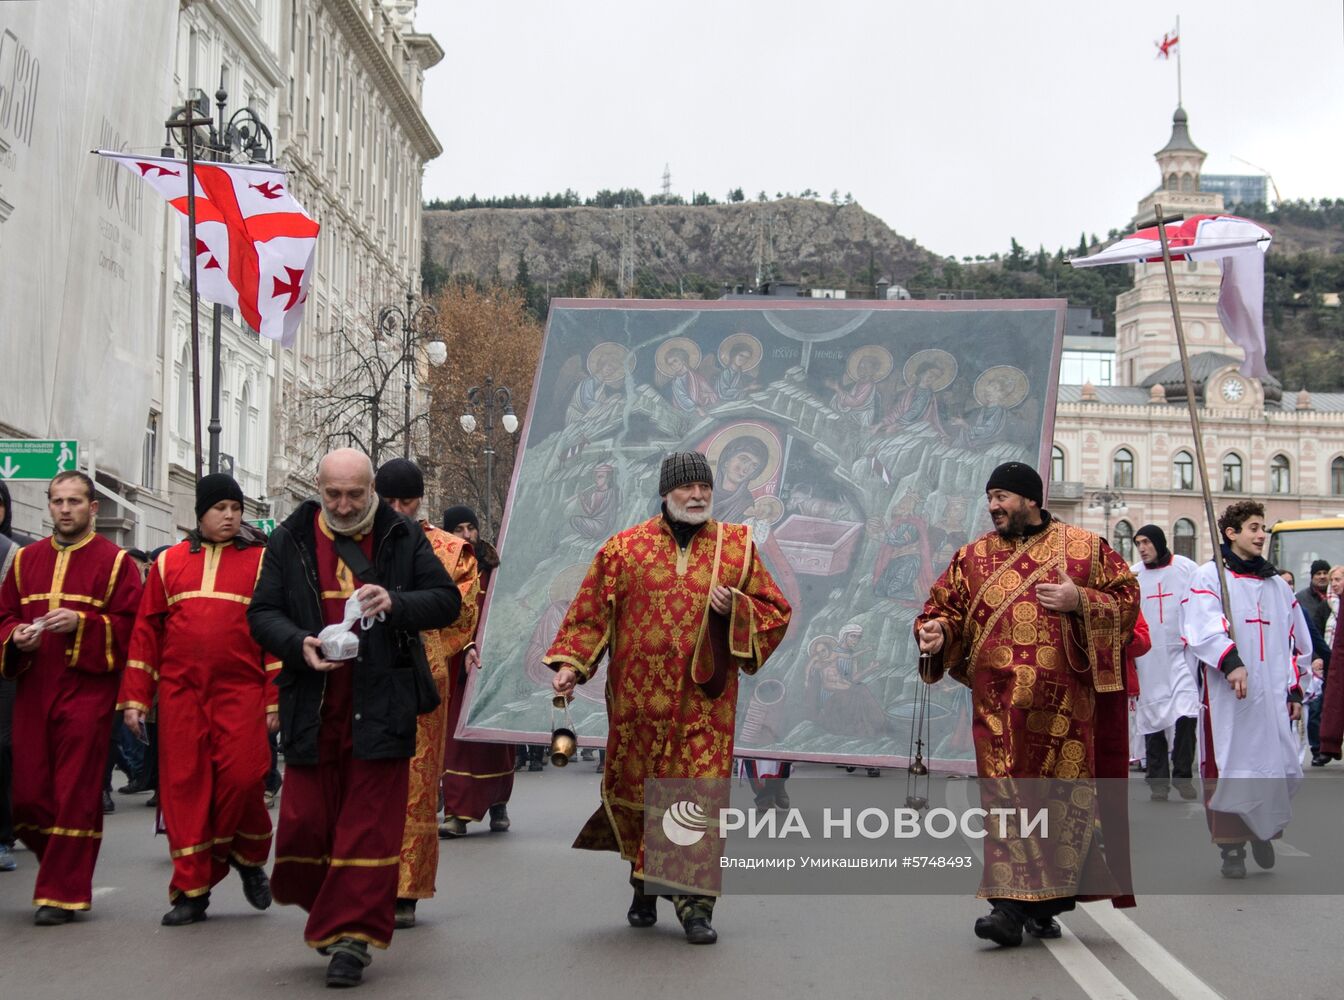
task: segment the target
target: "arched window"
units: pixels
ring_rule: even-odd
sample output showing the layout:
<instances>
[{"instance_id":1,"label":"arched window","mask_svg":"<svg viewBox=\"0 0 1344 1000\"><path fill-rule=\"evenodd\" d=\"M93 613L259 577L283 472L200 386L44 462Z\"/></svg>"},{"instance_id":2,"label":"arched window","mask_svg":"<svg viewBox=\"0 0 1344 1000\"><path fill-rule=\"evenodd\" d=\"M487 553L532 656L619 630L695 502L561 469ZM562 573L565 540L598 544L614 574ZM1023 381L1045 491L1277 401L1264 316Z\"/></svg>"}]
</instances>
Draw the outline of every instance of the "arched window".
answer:
<instances>
[{"instance_id":1,"label":"arched window","mask_svg":"<svg viewBox=\"0 0 1344 1000\"><path fill-rule=\"evenodd\" d=\"M1222 459L1222 492L1240 493L1243 489L1243 465L1240 456L1234 453L1229 453Z\"/></svg>"},{"instance_id":2,"label":"arched window","mask_svg":"<svg viewBox=\"0 0 1344 1000\"><path fill-rule=\"evenodd\" d=\"M1190 453L1185 451L1178 451L1173 460L1173 477L1172 488L1178 490L1191 490L1195 489L1194 468L1194 460Z\"/></svg>"},{"instance_id":3,"label":"arched window","mask_svg":"<svg viewBox=\"0 0 1344 1000\"><path fill-rule=\"evenodd\" d=\"M1169 175L1168 174L1166 186L1168 190L1175 191L1179 189L1179 176L1174 173Z\"/></svg>"},{"instance_id":4,"label":"arched window","mask_svg":"<svg viewBox=\"0 0 1344 1000\"><path fill-rule=\"evenodd\" d=\"M1196 527L1193 521L1182 517L1176 521L1173 530L1172 552L1194 560L1197 558L1196 539Z\"/></svg>"},{"instance_id":5,"label":"arched window","mask_svg":"<svg viewBox=\"0 0 1344 1000\"><path fill-rule=\"evenodd\" d=\"M1336 457L1331 464L1331 495L1338 496L1344 496L1344 457Z\"/></svg>"},{"instance_id":6,"label":"arched window","mask_svg":"<svg viewBox=\"0 0 1344 1000\"><path fill-rule=\"evenodd\" d=\"M240 398L238 428L238 464L241 468L250 470L252 466L250 451L249 430L249 420L251 404L251 392L250 383L245 383Z\"/></svg>"},{"instance_id":7,"label":"arched window","mask_svg":"<svg viewBox=\"0 0 1344 1000\"><path fill-rule=\"evenodd\" d=\"M1134 530L1131 524L1126 520L1121 520L1115 525L1113 537L1115 551L1128 563L1132 563L1135 559Z\"/></svg>"},{"instance_id":8,"label":"arched window","mask_svg":"<svg viewBox=\"0 0 1344 1000\"><path fill-rule=\"evenodd\" d=\"M1112 485L1118 488L1134 488L1134 456L1127 448L1121 448L1116 451L1113 457Z\"/></svg>"},{"instance_id":9,"label":"arched window","mask_svg":"<svg viewBox=\"0 0 1344 1000\"><path fill-rule=\"evenodd\" d=\"M1269 486L1271 494L1286 494L1291 493L1291 477L1289 460L1284 454L1277 454L1271 459L1269 474Z\"/></svg>"},{"instance_id":10,"label":"arched window","mask_svg":"<svg viewBox=\"0 0 1344 1000\"><path fill-rule=\"evenodd\" d=\"M192 436L193 416L193 391L191 369L191 355L190 346L186 345L183 350L177 366L177 395L176 428L179 437L187 438Z\"/></svg>"},{"instance_id":11,"label":"arched window","mask_svg":"<svg viewBox=\"0 0 1344 1000\"><path fill-rule=\"evenodd\" d=\"M1063 482L1065 479L1065 456L1063 450L1058 446L1052 447L1051 468L1051 480L1054 482Z\"/></svg>"},{"instance_id":12,"label":"arched window","mask_svg":"<svg viewBox=\"0 0 1344 1000\"><path fill-rule=\"evenodd\" d=\"M1182 192L1193 192L1195 188L1194 176L1188 173L1182 175Z\"/></svg>"}]
</instances>

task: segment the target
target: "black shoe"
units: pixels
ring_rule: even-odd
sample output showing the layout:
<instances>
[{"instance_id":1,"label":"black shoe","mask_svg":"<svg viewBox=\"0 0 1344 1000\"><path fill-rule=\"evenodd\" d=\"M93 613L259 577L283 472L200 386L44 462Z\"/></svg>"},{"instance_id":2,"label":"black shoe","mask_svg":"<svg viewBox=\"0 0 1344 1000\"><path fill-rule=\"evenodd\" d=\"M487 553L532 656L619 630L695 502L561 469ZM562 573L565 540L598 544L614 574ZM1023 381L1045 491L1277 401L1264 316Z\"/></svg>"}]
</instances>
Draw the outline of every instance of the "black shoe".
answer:
<instances>
[{"instance_id":1,"label":"black shoe","mask_svg":"<svg viewBox=\"0 0 1344 1000\"><path fill-rule=\"evenodd\" d=\"M636 891L627 914L627 919L631 927L646 928L655 925L657 921L656 903L658 897L654 895L646 895L642 892Z\"/></svg>"},{"instance_id":2,"label":"black shoe","mask_svg":"<svg viewBox=\"0 0 1344 1000\"><path fill-rule=\"evenodd\" d=\"M197 897L182 897L162 918L161 922L163 926L183 926L202 921L207 919L206 911L209 901L209 894Z\"/></svg>"},{"instance_id":3,"label":"black shoe","mask_svg":"<svg viewBox=\"0 0 1344 1000\"><path fill-rule=\"evenodd\" d=\"M1311 766L1316 767L1322 767L1330 763L1332 758L1328 755L1318 752L1312 756L1311 762Z\"/></svg>"},{"instance_id":4,"label":"black shoe","mask_svg":"<svg viewBox=\"0 0 1344 1000\"><path fill-rule=\"evenodd\" d=\"M402 930L411 928L416 925L416 899L397 899L395 909L395 919L394 923L395 929Z\"/></svg>"},{"instance_id":5,"label":"black shoe","mask_svg":"<svg viewBox=\"0 0 1344 1000\"><path fill-rule=\"evenodd\" d=\"M1167 801L1169 797L1169 788L1150 788L1150 801Z\"/></svg>"},{"instance_id":6,"label":"black shoe","mask_svg":"<svg viewBox=\"0 0 1344 1000\"><path fill-rule=\"evenodd\" d=\"M541 772L544 768L543 763L539 760L529 761L527 769L530 772Z\"/></svg>"},{"instance_id":7,"label":"black shoe","mask_svg":"<svg viewBox=\"0 0 1344 1000\"><path fill-rule=\"evenodd\" d=\"M1198 797L1198 792L1194 784L1190 781L1180 781L1175 784L1177 792L1183 800L1192 801Z\"/></svg>"},{"instance_id":8,"label":"black shoe","mask_svg":"<svg viewBox=\"0 0 1344 1000\"><path fill-rule=\"evenodd\" d=\"M1048 918L1026 917L1023 927L1026 933L1038 939L1059 939L1062 935L1062 928L1054 918Z\"/></svg>"},{"instance_id":9,"label":"black shoe","mask_svg":"<svg viewBox=\"0 0 1344 1000\"><path fill-rule=\"evenodd\" d=\"M45 905L38 907L34 915L34 923L38 926L55 926L70 923L73 919L74 911L55 906Z\"/></svg>"},{"instance_id":10,"label":"black shoe","mask_svg":"<svg viewBox=\"0 0 1344 1000\"><path fill-rule=\"evenodd\" d=\"M879 768L870 767L866 769L867 777L874 778L880 777L881 773Z\"/></svg>"},{"instance_id":11,"label":"black shoe","mask_svg":"<svg viewBox=\"0 0 1344 1000\"><path fill-rule=\"evenodd\" d=\"M109 814L115 812L115 804L108 789L104 789L102 793L102 813Z\"/></svg>"},{"instance_id":12,"label":"black shoe","mask_svg":"<svg viewBox=\"0 0 1344 1000\"><path fill-rule=\"evenodd\" d=\"M489 807L489 831L494 832L507 832L510 828L511 822L507 812L507 803L497 803Z\"/></svg>"},{"instance_id":13,"label":"black shoe","mask_svg":"<svg viewBox=\"0 0 1344 1000\"><path fill-rule=\"evenodd\" d=\"M132 778L127 784L118 789L118 794L128 795L133 794L138 794L148 790L148 785L140 778Z\"/></svg>"},{"instance_id":14,"label":"black shoe","mask_svg":"<svg viewBox=\"0 0 1344 1000\"><path fill-rule=\"evenodd\" d=\"M973 929L977 937L994 942L1002 947L1018 947L1022 942L1023 923L1011 914L996 907L989 915L977 918Z\"/></svg>"},{"instance_id":15,"label":"black shoe","mask_svg":"<svg viewBox=\"0 0 1344 1000\"><path fill-rule=\"evenodd\" d=\"M158 807L159 801L158 791L156 789L145 803L145 807Z\"/></svg>"},{"instance_id":16,"label":"black shoe","mask_svg":"<svg viewBox=\"0 0 1344 1000\"><path fill-rule=\"evenodd\" d=\"M1226 878L1235 879L1246 878L1245 853L1244 844L1221 845L1222 860L1221 875Z\"/></svg>"},{"instance_id":17,"label":"black shoe","mask_svg":"<svg viewBox=\"0 0 1344 1000\"><path fill-rule=\"evenodd\" d=\"M717 940L718 934L710 924L709 919L704 917L694 917L686 921L684 929L687 942L693 944L714 944Z\"/></svg>"},{"instance_id":18,"label":"black shoe","mask_svg":"<svg viewBox=\"0 0 1344 1000\"><path fill-rule=\"evenodd\" d=\"M358 958L346 952L342 951L336 953L332 956L328 965L326 976L326 985L330 988L344 988L358 986L362 982L363 964Z\"/></svg>"},{"instance_id":19,"label":"black shoe","mask_svg":"<svg viewBox=\"0 0 1344 1000\"><path fill-rule=\"evenodd\" d=\"M263 867L245 865L230 857L229 863L238 873L242 882L245 899L255 909L264 910L270 907L273 900L268 878Z\"/></svg>"},{"instance_id":20,"label":"black shoe","mask_svg":"<svg viewBox=\"0 0 1344 1000\"><path fill-rule=\"evenodd\" d=\"M1272 842L1261 840L1251 840L1251 847L1252 856L1259 867L1266 870L1274 868L1276 859L1275 852Z\"/></svg>"}]
</instances>

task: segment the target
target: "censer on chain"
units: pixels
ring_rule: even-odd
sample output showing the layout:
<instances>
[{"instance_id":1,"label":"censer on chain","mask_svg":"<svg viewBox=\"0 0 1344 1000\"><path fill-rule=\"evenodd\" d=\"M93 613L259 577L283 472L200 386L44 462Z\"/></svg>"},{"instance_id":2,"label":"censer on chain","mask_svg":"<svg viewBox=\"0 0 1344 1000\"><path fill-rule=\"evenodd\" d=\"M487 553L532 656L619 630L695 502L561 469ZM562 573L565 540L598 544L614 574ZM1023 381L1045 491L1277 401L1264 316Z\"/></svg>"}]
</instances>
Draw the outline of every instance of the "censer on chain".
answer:
<instances>
[{"instance_id":1,"label":"censer on chain","mask_svg":"<svg viewBox=\"0 0 1344 1000\"><path fill-rule=\"evenodd\" d=\"M932 661L928 653L921 653L918 666L920 678L916 694L908 755L907 783L905 804L907 808L922 810L928 807L931 779L929 769L925 761L925 750L931 751L931 727L929 710L931 685L925 682ZM923 794L919 793L922 778Z\"/></svg>"},{"instance_id":2,"label":"censer on chain","mask_svg":"<svg viewBox=\"0 0 1344 1000\"><path fill-rule=\"evenodd\" d=\"M549 755L552 766L564 768L577 751L577 739L569 708L569 699L564 695L557 695L553 698L551 713L552 734ZM560 724L557 725L557 710L561 711Z\"/></svg>"}]
</instances>

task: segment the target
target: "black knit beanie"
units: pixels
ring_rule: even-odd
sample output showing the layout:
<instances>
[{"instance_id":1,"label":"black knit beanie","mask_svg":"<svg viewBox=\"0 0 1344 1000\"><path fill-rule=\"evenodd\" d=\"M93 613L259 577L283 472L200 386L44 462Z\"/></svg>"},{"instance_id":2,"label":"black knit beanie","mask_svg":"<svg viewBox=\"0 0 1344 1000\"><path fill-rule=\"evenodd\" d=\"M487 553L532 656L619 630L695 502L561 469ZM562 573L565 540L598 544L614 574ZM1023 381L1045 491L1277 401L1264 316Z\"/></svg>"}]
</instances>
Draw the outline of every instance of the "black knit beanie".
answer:
<instances>
[{"instance_id":1,"label":"black knit beanie","mask_svg":"<svg viewBox=\"0 0 1344 1000\"><path fill-rule=\"evenodd\" d=\"M375 477L375 489L378 495L384 499L407 500L422 498L425 492L423 474L416 464L408 459L399 457L384 462L377 471Z\"/></svg>"},{"instance_id":2,"label":"black knit beanie","mask_svg":"<svg viewBox=\"0 0 1344 1000\"><path fill-rule=\"evenodd\" d=\"M1040 506L1043 502L1043 484L1040 475L1028 465L1018 462L1009 462L1000 465L993 471L985 487L986 492L997 489L1005 490L1034 501Z\"/></svg>"},{"instance_id":3,"label":"black knit beanie","mask_svg":"<svg viewBox=\"0 0 1344 1000\"><path fill-rule=\"evenodd\" d=\"M244 501L244 495L239 485L233 477L223 473L212 473L199 480L196 486L195 512L198 520L217 503L226 500L233 500L242 505Z\"/></svg>"},{"instance_id":4,"label":"black knit beanie","mask_svg":"<svg viewBox=\"0 0 1344 1000\"><path fill-rule=\"evenodd\" d=\"M447 508L444 512L442 521L444 530L451 532L463 523L469 523L479 531L479 523L476 513L471 507L464 505L460 505Z\"/></svg>"}]
</instances>

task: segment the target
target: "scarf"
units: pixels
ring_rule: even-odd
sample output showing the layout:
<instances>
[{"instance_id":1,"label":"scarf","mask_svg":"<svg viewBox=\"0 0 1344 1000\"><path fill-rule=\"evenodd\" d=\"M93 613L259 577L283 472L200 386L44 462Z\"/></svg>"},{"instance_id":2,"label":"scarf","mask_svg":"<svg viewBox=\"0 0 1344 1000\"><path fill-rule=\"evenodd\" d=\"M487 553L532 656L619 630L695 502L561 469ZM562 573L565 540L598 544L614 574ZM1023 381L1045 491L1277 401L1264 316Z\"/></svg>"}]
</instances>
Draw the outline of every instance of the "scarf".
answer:
<instances>
[{"instance_id":1,"label":"scarf","mask_svg":"<svg viewBox=\"0 0 1344 1000\"><path fill-rule=\"evenodd\" d=\"M332 524L327 515L325 507L321 507L320 514L323 524L330 533L335 534L356 537L366 535L372 528L380 501L376 493L370 493L370 502L360 520L351 528L344 530L339 529Z\"/></svg>"},{"instance_id":2,"label":"scarf","mask_svg":"<svg viewBox=\"0 0 1344 1000\"><path fill-rule=\"evenodd\" d=\"M1235 554L1231 548L1230 543L1224 542L1221 547L1224 563L1228 569L1237 574L1267 579L1277 575L1277 569L1260 555L1248 560L1243 559Z\"/></svg>"}]
</instances>

